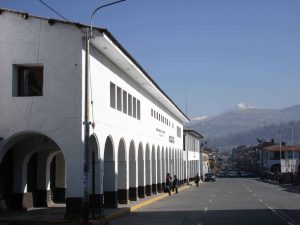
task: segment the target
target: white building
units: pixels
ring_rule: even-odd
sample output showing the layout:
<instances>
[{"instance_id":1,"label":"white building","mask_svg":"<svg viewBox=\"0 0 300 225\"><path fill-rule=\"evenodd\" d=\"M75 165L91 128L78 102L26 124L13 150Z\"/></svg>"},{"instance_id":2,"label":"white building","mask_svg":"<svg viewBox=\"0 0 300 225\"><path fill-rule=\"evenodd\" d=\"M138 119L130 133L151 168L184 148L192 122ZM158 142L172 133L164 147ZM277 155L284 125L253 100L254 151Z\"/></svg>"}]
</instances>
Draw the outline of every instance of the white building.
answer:
<instances>
[{"instance_id":1,"label":"white building","mask_svg":"<svg viewBox=\"0 0 300 225\"><path fill-rule=\"evenodd\" d=\"M196 131L191 129L186 128L185 130L184 128L184 138L183 136L184 142L183 152L184 151L183 157L184 163L184 174L187 179L186 181L190 181L194 179L194 177L198 174L200 177L202 172L201 166L202 167L202 156L200 149L201 144L200 143L200 139L204 137Z\"/></svg>"},{"instance_id":2,"label":"white building","mask_svg":"<svg viewBox=\"0 0 300 225\"><path fill-rule=\"evenodd\" d=\"M66 202L66 215L81 213L83 197L83 182L84 128L84 78L85 64L84 25L37 17L24 13L0 9L0 27L2 31L0 38L0 168L0 198L10 208L26 208L42 206L48 206L53 202ZM114 207L161 191L164 185L164 178L167 171L175 171L180 181L185 179L183 160L183 123L188 122L188 118L182 112L135 60L106 29L94 28L90 49L91 89L92 101L90 105L93 126L90 136L90 198L95 207Z\"/></svg>"}]
</instances>

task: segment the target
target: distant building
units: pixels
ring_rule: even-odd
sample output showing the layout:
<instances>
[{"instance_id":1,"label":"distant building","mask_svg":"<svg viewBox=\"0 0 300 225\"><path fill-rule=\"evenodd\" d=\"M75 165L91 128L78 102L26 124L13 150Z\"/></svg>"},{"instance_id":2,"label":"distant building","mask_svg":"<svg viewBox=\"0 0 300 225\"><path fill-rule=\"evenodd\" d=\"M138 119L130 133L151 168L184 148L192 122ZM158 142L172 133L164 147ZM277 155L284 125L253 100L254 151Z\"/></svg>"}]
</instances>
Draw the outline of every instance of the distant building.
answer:
<instances>
[{"instance_id":1,"label":"distant building","mask_svg":"<svg viewBox=\"0 0 300 225\"><path fill-rule=\"evenodd\" d=\"M200 140L204 137L196 131L191 129L186 128L184 129L183 140L183 149L184 155L183 153L184 167L184 172L185 176L187 179L187 181L193 180L193 179L198 173L199 177L201 173L201 155L200 148L201 144Z\"/></svg>"},{"instance_id":2,"label":"distant building","mask_svg":"<svg viewBox=\"0 0 300 225\"><path fill-rule=\"evenodd\" d=\"M277 145L274 145L263 148L262 158L264 171L272 172L281 171L281 161L279 160L292 160L292 159L296 160L297 165L299 165L300 155L300 146L295 146ZM298 172L300 170L296 168L294 172Z\"/></svg>"}]
</instances>

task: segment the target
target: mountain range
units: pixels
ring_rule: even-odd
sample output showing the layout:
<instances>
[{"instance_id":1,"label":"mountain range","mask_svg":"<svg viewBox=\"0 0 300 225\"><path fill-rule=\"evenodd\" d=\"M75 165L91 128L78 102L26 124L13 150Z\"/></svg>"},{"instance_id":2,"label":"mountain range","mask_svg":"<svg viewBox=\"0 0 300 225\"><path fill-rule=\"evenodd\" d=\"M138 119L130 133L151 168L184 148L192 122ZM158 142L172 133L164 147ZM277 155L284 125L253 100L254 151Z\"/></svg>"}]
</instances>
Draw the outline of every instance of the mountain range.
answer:
<instances>
[{"instance_id":1,"label":"mountain range","mask_svg":"<svg viewBox=\"0 0 300 225\"><path fill-rule=\"evenodd\" d=\"M300 120L300 105L297 105L282 109L266 109L256 108L248 104L240 103L235 107L217 116L211 118L207 117L199 117L195 120L192 120L187 126L197 131L202 134L209 145L220 148L229 148L240 144L247 145L255 144L257 138L262 139L271 139L275 137L279 130L282 130L282 137L289 137L284 133L291 133L291 126L290 122L294 121L293 125L296 131L300 123L296 122ZM299 134L294 131L295 143L297 143ZM300 144L300 137L299 142Z\"/></svg>"}]
</instances>

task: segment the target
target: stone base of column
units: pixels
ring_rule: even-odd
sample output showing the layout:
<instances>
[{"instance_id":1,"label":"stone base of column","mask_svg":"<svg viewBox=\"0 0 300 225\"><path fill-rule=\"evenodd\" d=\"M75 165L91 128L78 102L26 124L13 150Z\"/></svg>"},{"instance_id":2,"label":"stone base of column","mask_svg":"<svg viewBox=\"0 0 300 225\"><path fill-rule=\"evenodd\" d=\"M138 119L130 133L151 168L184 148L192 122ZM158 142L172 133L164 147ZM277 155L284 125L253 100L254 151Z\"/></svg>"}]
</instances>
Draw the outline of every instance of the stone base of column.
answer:
<instances>
[{"instance_id":1,"label":"stone base of column","mask_svg":"<svg viewBox=\"0 0 300 225\"><path fill-rule=\"evenodd\" d=\"M83 199L78 197L78 198L73 197L75 198L69 197L71 198L66 198L66 213L65 215L66 219L78 219L82 218L82 211L83 203Z\"/></svg>"},{"instance_id":2,"label":"stone base of column","mask_svg":"<svg viewBox=\"0 0 300 225\"><path fill-rule=\"evenodd\" d=\"M110 192L106 191L108 192L104 192L104 207L107 208L117 208L118 205L117 200L117 192L115 191L108 191Z\"/></svg>"},{"instance_id":3,"label":"stone base of column","mask_svg":"<svg viewBox=\"0 0 300 225\"><path fill-rule=\"evenodd\" d=\"M129 190L129 200L132 201L137 201L138 200L137 189L136 187L130 187Z\"/></svg>"},{"instance_id":4,"label":"stone base of column","mask_svg":"<svg viewBox=\"0 0 300 225\"><path fill-rule=\"evenodd\" d=\"M145 186L138 186L138 197L141 198L145 198Z\"/></svg>"},{"instance_id":5,"label":"stone base of column","mask_svg":"<svg viewBox=\"0 0 300 225\"><path fill-rule=\"evenodd\" d=\"M163 189L162 191L162 184L160 183L157 184L157 189L158 193L162 193Z\"/></svg>"},{"instance_id":6,"label":"stone base of column","mask_svg":"<svg viewBox=\"0 0 300 225\"><path fill-rule=\"evenodd\" d=\"M153 194L157 194L157 185L156 184L152 184L152 192Z\"/></svg>"},{"instance_id":7,"label":"stone base of column","mask_svg":"<svg viewBox=\"0 0 300 225\"><path fill-rule=\"evenodd\" d=\"M11 199L11 207L12 209L21 210L26 210L33 207L33 199L31 191L26 193L13 193Z\"/></svg>"},{"instance_id":8,"label":"stone base of column","mask_svg":"<svg viewBox=\"0 0 300 225\"><path fill-rule=\"evenodd\" d=\"M151 188L151 185L146 185L146 196L151 196L151 190L152 192Z\"/></svg>"},{"instance_id":9,"label":"stone base of column","mask_svg":"<svg viewBox=\"0 0 300 225\"><path fill-rule=\"evenodd\" d=\"M129 194L129 190L127 189L118 189L118 203L121 204L128 204Z\"/></svg>"}]
</instances>

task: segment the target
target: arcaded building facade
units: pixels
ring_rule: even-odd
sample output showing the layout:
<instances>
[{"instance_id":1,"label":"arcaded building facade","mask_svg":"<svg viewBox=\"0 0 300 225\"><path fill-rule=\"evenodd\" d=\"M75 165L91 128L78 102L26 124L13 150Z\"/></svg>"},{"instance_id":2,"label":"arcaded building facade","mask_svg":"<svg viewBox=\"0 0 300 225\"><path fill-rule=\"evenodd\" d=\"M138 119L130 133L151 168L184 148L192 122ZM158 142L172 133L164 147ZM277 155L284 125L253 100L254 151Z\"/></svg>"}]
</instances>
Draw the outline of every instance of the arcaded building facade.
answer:
<instances>
[{"instance_id":1,"label":"arcaded building facade","mask_svg":"<svg viewBox=\"0 0 300 225\"><path fill-rule=\"evenodd\" d=\"M84 25L37 17L23 13L1 9L0 18L0 27L3 32L0 38L1 51L0 58L0 200L6 208L23 209L50 205L56 202L66 203L66 215L81 213L83 197L84 133L84 100L85 42ZM166 173L176 174L181 181L186 179L183 156L183 123L190 121L187 117L161 89L136 61L106 29L95 28L93 32L94 36L90 43L91 101L89 105L91 113L91 125L89 157L89 185L90 201L96 208L107 207L114 207L152 195L162 191Z\"/></svg>"}]
</instances>

